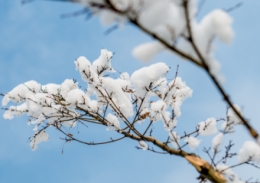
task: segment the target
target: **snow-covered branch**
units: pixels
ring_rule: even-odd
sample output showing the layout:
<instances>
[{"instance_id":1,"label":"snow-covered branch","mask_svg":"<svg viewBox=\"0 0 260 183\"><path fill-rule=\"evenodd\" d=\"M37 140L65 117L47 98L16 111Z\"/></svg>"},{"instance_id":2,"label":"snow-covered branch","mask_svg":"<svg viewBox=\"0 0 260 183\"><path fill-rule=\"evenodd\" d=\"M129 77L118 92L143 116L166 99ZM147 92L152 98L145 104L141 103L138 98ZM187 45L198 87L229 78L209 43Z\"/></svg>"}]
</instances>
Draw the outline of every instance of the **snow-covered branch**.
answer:
<instances>
[{"instance_id":1,"label":"snow-covered branch","mask_svg":"<svg viewBox=\"0 0 260 183\"><path fill-rule=\"evenodd\" d=\"M186 132L181 136L177 130L177 121L181 114L181 106L184 101L192 95L192 91L179 76L177 71L174 79L168 82L166 76L170 69L165 63L157 63L140 69L132 73L131 76L127 73L121 73L118 78L114 78L109 75L110 73L117 74L111 65L112 52L103 49L100 56L92 63L85 57L81 56L75 62L76 67L87 86L86 92L79 88L76 80L66 79L61 85L49 83L51 84L42 85L34 81L29 81L19 85L9 92L5 94L2 100L2 105L5 106L11 101L17 105L5 108L4 119L11 119L15 116L19 117L25 113L29 118L28 125L34 125L34 134L30 141L31 148L35 150L40 142L47 141L49 137L47 131L52 126L65 135L65 138L60 138L66 142L76 141L88 145L98 145L111 143L128 138L138 141L140 149L147 150L152 152L166 154L171 154L183 157L194 166L203 177L214 182L225 182L226 179L217 170L217 164L215 160L216 155L220 153L220 147L223 136L229 134L239 122L234 113L231 111L227 113L227 119L223 121L222 127L223 131L213 138L212 145L214 152L213 157L210 156L209 150L204 150L209 156L211 160L211 165L206 161L193 154L188 153L183 149L188 145L191 151L195 149L201 144L201 140L196 138L199 136L206 136L218 133L216 118L210 118L197 124L196 131ZM76 134L69 131L80 124L87 126L89 124L103 126L108 130L114 131L121 136L117 138L114 138L101 142L92 139L84 140ZM248 158L252 161L258 161L258 155L251 154L254 152L260 152L259 147L248 141L245 148L241 149L239 155L240 162L238 165L248 164ZM153 123L162 122L161 128L165 130L166 142L161 141L150 133L150 136L145 136ZM232 156L227 152L220 161L225 160ZM155 147L161 149L163 152L154 149ZM208 173L203 172L206 167ZM227 151L230 152L231 144ZM253 151L247 149L254 148Z\"/></svg>"}]
</instances>

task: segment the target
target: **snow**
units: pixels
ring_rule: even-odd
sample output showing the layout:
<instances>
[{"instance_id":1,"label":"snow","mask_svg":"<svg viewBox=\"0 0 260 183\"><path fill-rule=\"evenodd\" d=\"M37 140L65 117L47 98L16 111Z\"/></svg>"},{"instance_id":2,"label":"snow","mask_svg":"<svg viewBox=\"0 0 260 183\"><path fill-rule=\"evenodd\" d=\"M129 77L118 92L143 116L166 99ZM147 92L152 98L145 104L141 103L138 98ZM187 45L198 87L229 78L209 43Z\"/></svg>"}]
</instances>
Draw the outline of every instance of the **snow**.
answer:
<instances>
[{"instance_id":1,"label":"snow","mask_svg":"<svg viewBox=\"0 0 260 183\"><path fill-rule=\"evenodd\" d=\"M43 85L42 84L41 91L42 89L43 93L47 93L53 95L55 95L60 94L61 88L61 86L56 84L50 83L51 84Z\"/></svg>"},{"instance_id":2,"label":"snow","mask_svg":"<svg viewBox=\"0 0 260 183\"><path fill-rule=\"evenodd\" d=\"M80 105L85 105L89 104L90 100L90 99L82 90L78 89L74 89L70 91L67 95L65 99L68 105L75 106L79 104Z\"/></svg>"},{"instance_id":3,"label":"snow","mask_svg":"<svg viewBox=\"0 0 260 183\"><path fill-rule=\"evenodd\" d=\"M65 98L66 98L67 95L69 91L73 90L74 89L78 88L78 83L76 83L71 79L67 79L61 84L60 93L64 99Z\"/></svg>"},{"instance_id":4,"label":"snow","mask_svg":"<svg viewBox=\"0 0 260 183\"><path fill-rule=\"evenodd\" d=\"M85 114L97 116L106 116L107 130L120 131L120 121L124 122L126 119L130 120L134 116L136 111L133 109L140 107L138 117L138 123L143 123L146 119L154 122L161 121L164 128L169 134L172 145L176 146L180 139L176 132L171 132L177 126L177 118L181 115L180 107L185 100L192 95L192 90L178 77L169 82L165 77L170 68L164 63L160 62L140 69L134 72L131 76L125 72L121 73L119 77L113 78L109 75L104 75L104 73L108 74L115 71L111 64L112 52L102 49L99 57L92 63L84 56L79 57L74 63L82 78L87 84L87 89L83 90L78 87L78 83L71 79L64 80L61 84L51 83L42 85L34 81L30 81L19 85L5 95L2 102L3 105L7 105L10 100L16 103L21 102L21 104L7 108L3 117L6 119L11 119L15 116L26 114L30 117L28 124L34 125L33 129L36 133L35 139L31 141L31 145L35 150L39 142L47 140L48 136L46 132L37 133L44 128L44 125L51 126L53 125L71 128L76 126L80 117ZM192 149L199 145L199 140L191 137L187 139ZM142 149L149 148L145 144ZM104 115L105 108L107 113Z\"/></svg>"},{"instance_id":5,"label":"snow","mask_svg":"<svg viewBox=\"0 0 260 183\"><path fill-rule=\"evenodd\" d=\"M242 147L239 151L238 155L238 159L240 163L245 162L249 160L259 163L260 163L260 148L258 144L252 141L248 141L244 142L244 143Z\"/></svg>"},{"instance_id":6,"label":"snow","mask_svg":"<svg viewBox=\"0 0 260 183\"><path fill-rule=\"evenodd\" d=\"M133 115L133 109L132 104L130 100L124 93L120 85L114 79L106 77L107 78L102 78L103 89L107 89L105 90L109 93L104 95L107 95L112 94L112 101L116 104L116 108L120 109L121 112L127 117L129 117Z\"/></svg>"},{"instance_id":7,"label":"snow","mask_svg":"<svg viewBox=\"0 0 260 183\"><path fill-rule=\"evenodd\" d=\"M180 77L177 77L169 83L165 92L163 96L164 100L167 104L171 105L171 106L174 111L174 115L178 118L181 114L180 106L182 105L183 101L189 97L191 97L193 91L184 83Z\"/></svg>"},{"instance_id":8,"label":"snow","mask_svg":"<svg viewBox=\"0 0 260 183\"><path fill-rule=\"evenodd\" d=\"M88 82L90 78L96 79L97 78L97 74L93 71L90 61L85 57L83 56L81 56L75 61L74 62L76 66L76 71L77 69L80 73L82 78L85 82Z\"/></svg>"},{"instance_id":9,"label":"snow","mask_svg":"<svg viewBox=\"0 0 260 183\"><path fill-rule=\"evenodd\" d=\"M214 47L214 43L216 38L225 43L230 43L234 35L232 27L232 19L228 13L222 10L214 10L205 16L203 18L199 23L195 20L191 20L192 32L195 43L200 53L206 62L209 67L211 74L217 77L220 82L224 82L224 76L219 72L220 68L220 64L216 58L214 54L215 50ZM179 42L178 46L181 51L189 55L198 60L200 60L197 54L191 45L190 42L182 38Z\"/></svg>"},{"instance_id":10,"label":"snow","mask_svg":"<svg viewBox=\"0 0 260 183\"><path fill-rule=\"evenodd\" d=\"M215 33L217 36L221 41L226 43L230 43L234 35L234 33L231 26L233 21L229 14L226 12L222 10L220 10L216 9L218 10L214 10L207 16L210 18L213 25L212 29L214 29ZM207 18L206 16L205 19Z\"/></svg>"},{"instance_id":11,"label":"snow","mask_svg":"<svg viewBox=\"0 0 260 183\"><path fill-rule=\"evenodd\" d=\"M164 129L169 132L170 131L171 131L176 127L177 123L177 119L175 118L173 119L169 119L165 121L163 121L164 123Z\"/></svg>"},{"instance_id":12,"label":"snow","mask_svg":"<svg viewBox=\"0 0 260 183\"><path fill-rule=\"evenodd\" d=\"M185 18L183 15L183 9L175 3L174 2L166 1L155 1L149 5L141 14L139 20L140 23L147 29L158 35L160 37L165 41L169 43L172 43L180 34L182 32L185 25Z\"/></svg>"},{"instance_id":13,"label":"snow","mask_svg":"<svg viewBox=\"0 0 260 183\"><path fill-rule=\"evenodd\" d=\"M139 140L139 145L143 150L147 150L149 147L147 143L141 140L140 142Z\"/></svg>"},{"instance_id":14,"label":"snow","mask_svg":"<svg viewBox=\"0 0 260 183\"><path fill-rule=\"evenodd\" d=\"M39 124L43 122L45 120L46 120L45 116L42 114L40 114L38 118L36 119L38 120L33 121L32 120L30 124Z\"/></svg>"},{"instance_id":15,"label":"snow","mask_svg":"<svg viewBox=\"0 0 260 183\"><path fill-rule=\"evenodd\" d=\"M240 124L241 122L240 118L238 117L232 108L229 108L228 110L227 117L227 122L228 120L227 124L228 123ZM241 110L239 106L235 104L234 106L237 111L241 114Z\"/></svg>"},{"instance_id":16,"label":"snow","mask_svg":"<svg viewBox=\"0 0 260 183\"><path fill-rule=\"evenodd\" d=\"M163 114L164 113L166 109L166 105L164 101L160 100L159 100L155 102L152 102L151 104L150 115L152 120L155 121L157 121L161 119Z\"/></svg>"},{"instance_id":17,"label":"snow","mask_svg":"<svg viewBox=\"0 0 260 183\"><path fill-rule=\"evenodd\" d=\"M103 74L106 71L114 72L113 67L112 69L110 61L113 55L113 53L105 49L102 49L99 58L95 60L92 64L92 69L99 75Z\"/></svg>"},{"instance_id":18,"label":"snow","mask_svg":"<svg viewBox=\"0 0 260 183\"><path fill-rule=\"evenodd\" d=\"M221 126L221 127L225 132L230 133L234 132L234 127L239 124L241 124L241 120L240 119L233 110L232 108L229 108L227 114L227 118L223 123ZM239 106L235 105L234 104L235 109L241 114L241 111Z\"/></svg>"},{"instance_id":19,"label":"snow","mask_svg":"<svg viewBox=\"0 0 260 183\"><path fill-rule=\"evenodd\" d=\"M147 62L151 61L156 55L165 49L163 45L161 43L155 42L147 42L149 43L144 43L134 48L132 52L133 56L142 61Z\"/></svg>"},{"instance_id":20,"label":"snow","mask_svg":"<svg viewBox=\"0 0 260 183\"><path fill-rule=\"evenodd\" d=\"M108 126L107 130L119 130L120 128L120 122L119 122L117 117L114 115L109 113L106 118L107 122L108 122Z\"/></svg>"},{"instance_id":21,"label":"snow","mask_svg":"<svg viewBox=\"0 0 260 183\"><path fill-rule=\"evenodd\" d=\"M5 120L6 119L11 119L9 120L13 119L14 115L15 116L19 117L20 116L28 111L28 107L26 103L23 103L23 104L16 106L10 106L9 109L6 110L3 116Z\"/></svg>"},{"instance_id":22,"label":"snow","mask_svg":"<svg viewBox=\"0 0 260 183\"><path fill-rule=\"evenodd\" d=\"M192 150L196 149L199 145L201 141L201 140L198 139L194 137L190 136L191 137L187 137L185 140L188 144L191 150Z\"/></svg>"},{"instance_id":23,"label":"snow","mask_svg":"<svg viewBox=\"0 0 260 183\"><path fill-rule=\"evenodd\" d=\"M218 131L216 125L216 119L214 118L209 118L205 121L203 121L198 124L199 132L199 134L205 136L214 134Z\"/></svg>"},{"instance_id":24,"label":"snow","mask_svg":"<svg viewBox=\"0 0 260 183\"><path fill-rule=\"evenodd\" d=\"M49 137L47 133L44 131L39 131L41 132L36 132L34 136L34 138L33 136L30 140L30 145L32 149L32 150L36 150L38 148L38 144L44 141L48 141Z\"/></svg>"},{"instance_id":25,"label":"snow","mask_svg":"<svg viewBox=\"0 0 260 183\"><path fill-rule=\"evenodd\" d=\"M31 80L31 81L26 82L17 86L12 90L5 95L2 100L2 105L5 106L8 104L10 100L11 100L16 103L18 103L22 101L25 101L26 95L29 93L35 93L39 92L40 88L40 84L35 81Z\"/></svg>"},{"instance_id":26,"label":"snow","mask_svg":"<svg viewBox=\"0 0 260 183\"><path fill-rule=\"evenodd\" d=\"M169 71L169 67L164 63L160 62L159 63L153 64L147 67L144 67L134 72L131 76L131 80L133 87L134 87L136 96L140 97L144 97L147 92L147 90L149 87L150 83L154 82L159 79Z\"/></svg>"},{"instance_id":27,"label":"snow","mask_svg":"<svg viewBox=\"0 0 260 183\"><path fill-rule=\"evenodd\" d=\"M212 142L212 148L216 151L218 151L222 141L224 134L222 133L217 134L213 139Z\"/></svg>"}]
</instances>

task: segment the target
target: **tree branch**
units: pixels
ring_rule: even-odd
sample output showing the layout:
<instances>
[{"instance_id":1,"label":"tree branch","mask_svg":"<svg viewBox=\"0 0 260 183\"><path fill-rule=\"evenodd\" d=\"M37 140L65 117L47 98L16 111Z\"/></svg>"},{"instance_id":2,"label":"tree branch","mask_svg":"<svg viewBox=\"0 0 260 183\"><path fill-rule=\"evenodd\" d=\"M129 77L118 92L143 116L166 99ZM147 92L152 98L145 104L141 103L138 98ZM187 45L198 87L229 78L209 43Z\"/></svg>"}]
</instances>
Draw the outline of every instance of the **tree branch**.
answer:
<instances>
[{"instance_id":1,"label":"tree branch","mask_svg":"<svg viewBox=\"0 0 260 183\"><path fill-rule=\"evenodd\" d=\"M192 28L190 22L189 14L188 10L188 6L189 0L184 0L183 3L183 5L185 10L185 14L187 25L188 32L190 40L190 42L193 48L200 60L202 64L204 69L221 94L223 98L228 104L239 118L240 118L244 125L254 139L255 138L258 142L258 138L259 134L257 132L249 123L240 113L234 106L233 104L224 90L221 85L216 78L210 71L210 69L206 61L203 57L198 48L194 40L192 32Z\"/></svg>"}]
</instances>

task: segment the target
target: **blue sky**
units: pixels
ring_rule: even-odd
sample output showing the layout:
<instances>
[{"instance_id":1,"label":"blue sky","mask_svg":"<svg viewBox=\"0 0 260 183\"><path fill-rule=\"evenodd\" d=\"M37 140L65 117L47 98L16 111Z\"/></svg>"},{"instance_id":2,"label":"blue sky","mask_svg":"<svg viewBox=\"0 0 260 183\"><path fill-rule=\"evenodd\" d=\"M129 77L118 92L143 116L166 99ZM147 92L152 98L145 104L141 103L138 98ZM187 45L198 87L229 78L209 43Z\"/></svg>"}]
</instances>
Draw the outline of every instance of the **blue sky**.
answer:
<instances>
[{"instance_id":1,"label":"blue sky","mask_svg":"<svg viewBox=\"0 0 260 183\"><path fill-rule=\"evenodd\" d=\"M112 62L114 68L121 72L126 71L130 73L139 68L150 64L140 62L132 57L131 51L134 46L149 40L149 36L145 35L133 26L127 25L123 28L115 31L108 35L103 34L108 27L103 27L95 17L86 21L83 16L61 19L60 16L65 13L70 13L82 8L74 4L43 1L38 0L22 6L20 1L7 1L1 0L0 13L0 92L6 93L18 84L31 80L35 80L41 84L52 83L60 83L69 78L74 78L84 85L75 69L74 60L82 54L92 61L99 56L100 49L105 48L116 53ZM5 120L1 117L0 139L0 182L7 183L33 182L42 183L50 182L77 183L113 183L117 182L132 183L145 183L196 182L197 172L181 158L172 156L155 154L135 149L137 143L129 140L102 146L87 146L76 143L66 144L64 148L64 154L61 154L64 142L59 139L63 135L53 129L50 130L50 140L46 143L41 143L36 151L31 151L29 146L28 139L33 133L32 128L27 126L27 118L23 117L12 120ZM260 89L260 55L259 51L260 43L260 30L259 15L260 2L256 0L245 1L242 7L230 13L234 20L235 37L231 45L216 44L216 55L222 66L221 72L225 75L226 79L224 86L235 103L242 107L244 114L255 127L260 130L260 97L259 93ZM176 65L180 65L179 74L194 91L193 97L184 102L182 109L182 115L178 123L180 132L189 129L193 129L197 123L210 117L225 117L226 105L204 72L195 66L171 54L166 53L156 57L152 62L164 61L173 69L168 77L174 77ZM223 0L216 1L208 0L200 14L200 18L214 8L228 8L240 2L236 0L227 1ZM238 127L236 136L231 134L230 138L236 139L238 148L242 146L243 141L251 139L242 127ZM92 138L101 139L107 133L105 129L101 130L93 128L85 130ZM253 176L260 179L258 170L248 168L251 174L241 176L246 179ZM208 143L211 139L203 139L202 147ZM194 152L205 157L201 149ZM234 169L238 173L246 169ZM0 111L2 117L4 111Z\"/></svg>"}]
</instances>

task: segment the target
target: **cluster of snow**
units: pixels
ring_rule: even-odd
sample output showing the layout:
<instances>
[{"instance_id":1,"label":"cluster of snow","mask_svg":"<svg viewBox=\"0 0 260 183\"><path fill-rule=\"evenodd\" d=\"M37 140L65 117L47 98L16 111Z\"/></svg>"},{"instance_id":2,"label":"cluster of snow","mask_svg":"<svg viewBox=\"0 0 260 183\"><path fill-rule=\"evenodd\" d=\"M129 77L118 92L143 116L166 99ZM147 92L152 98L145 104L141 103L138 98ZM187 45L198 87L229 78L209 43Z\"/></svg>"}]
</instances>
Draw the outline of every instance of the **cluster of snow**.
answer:
<instances>
[{"instance_id":1,"label":"cluster of snow","mask_svg":"<svg viewBox=\"0 0 260 183\"><path fill-rule=\"evenodd\" d=\"M35 133L34 137L30 139L30 145L33 150L36 150L38 146L39 143L43 141L48 141L49 137L47 133L44 131L40 131L36 133Z\"/></svg>"},{"instance_id":2,"label":"cluster of snow","mask_svg":"<svg viewBox=\"0 0 260 183\"><path fill-rule=\"evenodd\" d=\"M224 122L221 127L222 127L223 131L226 133L230 133L234 132L234 127L239 124L241 124L241 120L240 119L237 115L232 108L229 108L227 114L226 120ZM241 114L241 110L239 106L238 105L234 105L235 109Z\"/></svg>"},{"instance_id":3,"label":"cluster of snow","mask_svg":"<svg viewBox=\"0 0 260 183\"><path fill-rule=\"evenodd\" d=\"M151 84L161 78L169 71L169 67L164 63L160 63L162 62L154 64L153 64L147 67L144 67L134 72L131 76L131 80L137 94L137 96L143 98L148 93L150 88L151 88Z\"/></svg>"},{"instance_id":4,"label":"cluster of snow","mask_svg":"<svg viewBox=\"0 0 260 183\"><path fill-rule=\"evenodd\" d=\"M205 121L200 122L197 126L198 130L198 133L203 136L213 135L214 134L218 132L216 119L214 118L209 118ZM218 153L224 134L222 133L218 133L212 140L212 147L216 153L217 151Z\"/></svg>"},{"instance_id":5,"label":"cluster of snow","mask_svg":"<svg viewBox=\"0 0 260 183\"><path fill-rule=\"evenodd\" d=\"M239 151L238 158L239 162L253 161L259 163L260 163L260 149L259 144L256 143L251 141L246 141L243 145L243 146Z\"/></svg>"},{"instance_id":6,"label":"cluster of snow","mask_svg":"<svg viewBox=\"0 0 260 183\"><path fill-rule=\"evenodd\" d=\"M216 123L216 119L214 118L209 118L205 121L201 122L198 124L199 134L204 136L211 135L217 133L218 129L217 131Z\"/></svg>"},{"instance_id":7,"label":"cluster of snow","mask_svg":"<svg viewBox=\"0 0 260 183\"><path fill-rule=\"evenodd\" d=\"M26 94L27 95L30 93L35 93L39 92L41 88L39 84L35 81L32 80L24 83L17 86L12 90L6 94L2 100L2 105L5 106L9 103L10 100L15 103L24 102L26 98Z\"/></svg>"},{"instance_id":8,"label":"cluster of snow","mask_svg":"<svg viewBox=\"0 0 260 183\"><path fill-rule=\"evenodd\" d=\"M222 133L217 134L213 139L212 142L212 148L217 152L219 150L224 134Z\"/></svg>"},{"instance_id":9,"label":"cluster of snow","mask_svg":"<svg viewBox=\"0 0 260 183\"><path fill-rule=\"evenodd\" d=\"M201 140L198 139L194 137L190 136L191 137L187 137L185 140L188 144L191 150L192 150L196 149L199 145L201 141Z\"/></svg>"},{"instance_id":10,"label":"cluster of snow","mask_svg":"<svg viewBox=\"0 0 260 183\"><path fill-rule=\"evenodd\" d=\"M169 67L163 63L157 63L147 67L145 67L134 72L131 77L131 81L133 85L135 98L139 99L143 99L143 103L141 100L136 101L141 110L141 114L145 114L153 121L163 120L164 127L167 131L171 131L175 127L177 123L177 119L181 114L180 107L185 99L192 96L192 90L184 83L180 77L177 77L173 80L168 83L164 75L169 71ZM150 101L152 96L157 96L159 99L156 101ZM173 110L173 113L169 112Z\"/></svg>"},{"instance_id":11,"label":"cluster of snow","mask_svg":"<svg viewBox=\"0 0 260 183\"><path fill-rule=\"evenodd\" d=\"M137 115L136 120L141 122L149 118L151 122L162 121L165 129L170 135L173 144L180 137L173 138L173 134L177 133L171 131L176 127L178 118L181 114L180 107L184 100L192 96L192 90L178 77L169 82L165 77L170 68L164 63L157 63L140 69L134 72L131 76L127 73L123 73L116 79L109 77L108 73L115 72L111 65L112 52L102 49L99 57L92 63L86 58L82 56L75 60L76 68L79 72L82 78L87 84L87 92L80 89L75 81L67 79L61 84L51 84L42 85L34 81L30 81L19 85L5 95L2 101L2 105L6 105L11 101L17 104L15 106L11 106L4 112L4 119L11 119L15 116L26 114L30 117L28 124L34 126L35 135L32 140L35 149L38 143L46 140L46 132L41 132L42 125L43 123L49 126L53 125L57 127L64 125L69 127L73 127L77 124L77 120L85 113L105 117L103 113L105 108L108 107L108 112L104 121L107 126L107 130L114 130L119 131L122 125L120 123L132 118L134 114ZM190 137L188 141L190 145L195 147L199 142ZM140 110L134 113L135 107Z\"/></svg>"},{"instance_id":12,"label":"cluster of snow","mask_svg":"<svg viewBox=\"0 0 260 183\"><path fill-rule=\"evenodd\" d=\"M109 113L106 118L107 122L108 122L108 126L107 130L119 130L120 128L120 123L118 119L115 115Z\"/></svg>"},{"instance_id":13,"label":"cluster of snow","mask_svg":"<svg viewBox=\"0 0 260 183\"><path fill-rule=\"evenodd\" d=\"M219 40L225 43L230 43L234 34L231 26L232 22L232 19L228 13L222 10L214 10L211 12L202 19L200 23L197 23L195 19L191 24L192 26L192 32L194 41L200 52L200 53L209 66L211 73L219 77L219 79L222 79L219 73L220 65L216 59L214 55L214 48L213 43L215 38L219 38ZM179 46L185 52L195 58L199 60L198 55L195 51L191 44L185 39L181 39Z\"/></svg>"},{"instance_id":14,"label":"cluster of snow","mask_svg":"<svg viewBox=\"0 0 260 183\"><path fill-rule=\"evenodd\" d=\"M141 140L140 142L139 140L139 145L143 150L147 150L149 147L147 143L145 141Z\"/></svg>"},{"instance_id":15,"label":"cluster of snow","mask_svg":"<svg viewBox=\"0 0 260 183\"><path fill-rule=\"evenodd\" d=\"M228 120L227 124L228 123L240 124L241 122L240 118L239 118L232 108L229 108L228 110L227 117L227 122ZM241 110L239 106L238 105L234 105L235 109L240 113L241 113Z\"/></svg>"}]
</instances>

